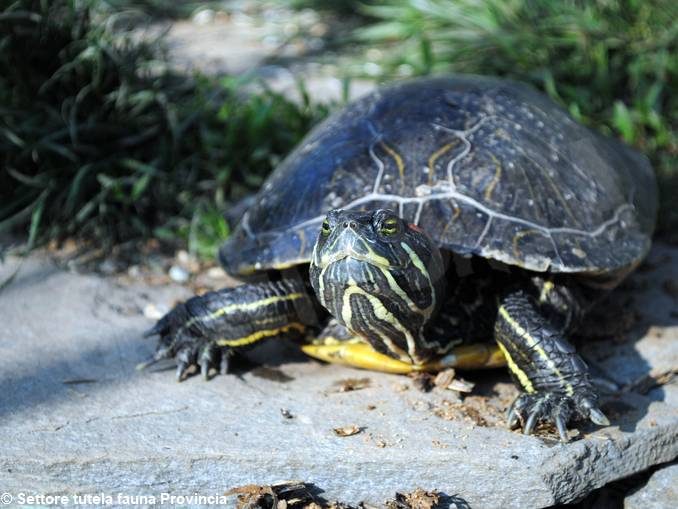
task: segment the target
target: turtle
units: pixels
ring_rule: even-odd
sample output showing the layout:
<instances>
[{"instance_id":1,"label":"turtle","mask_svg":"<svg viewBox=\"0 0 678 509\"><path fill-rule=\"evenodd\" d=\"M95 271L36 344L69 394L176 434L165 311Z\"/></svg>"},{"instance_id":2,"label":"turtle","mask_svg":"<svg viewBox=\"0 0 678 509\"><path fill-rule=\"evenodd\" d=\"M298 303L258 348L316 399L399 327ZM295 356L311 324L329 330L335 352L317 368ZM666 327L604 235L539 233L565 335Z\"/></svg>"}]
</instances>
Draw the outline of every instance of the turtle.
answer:
<instances>
[{"instance_id":1,"label":"turtle","mask_svg":"<svg viewBox=\"0 0 678 509\"><path fill-rule=\"evenodd\" d=\"M587 311L639 264L649 250L657 213L657 185L648 158L619 142L580 125L560 105L527 84L496 77L450 75L407 80L386 86L350 103L314 128L268 177L218 254L225 271L246 280L243 285L194 297L172 308L146 335L159 337L156 351L144 366L169 358L175 358L179 381L195 366L209 379L215 371L227 372L232 355L270 338L300 340L304 352L319 359L397 373L440 370L451 366L474 368L506 365L520 392L507 413L507 425L530 435L541 421L555 426L563 442L569 440L567 426L578 419L608 426L588 367L571 342Z\"/></svg>"}]
</instances>

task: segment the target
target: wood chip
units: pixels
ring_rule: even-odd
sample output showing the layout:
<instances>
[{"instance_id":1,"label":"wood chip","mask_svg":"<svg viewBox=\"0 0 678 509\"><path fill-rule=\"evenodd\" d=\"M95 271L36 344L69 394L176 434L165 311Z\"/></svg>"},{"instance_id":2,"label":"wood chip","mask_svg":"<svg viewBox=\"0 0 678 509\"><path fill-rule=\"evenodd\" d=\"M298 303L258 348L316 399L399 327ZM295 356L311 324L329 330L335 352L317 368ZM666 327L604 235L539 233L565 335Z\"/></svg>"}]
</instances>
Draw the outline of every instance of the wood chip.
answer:
<instances>
[{"instance_id":1,"label":"wood chip","mask_svg":"<svg viewBox=\"0 0 678 509\"><path fill-rule=\"evenodd\" d=\"M454 380L448 385L447 389L452 390L459 392L470 393L473 389L475 385L474 383L465 380L460 378Z\"/></svg>"},{"instance_id":2,"label":"wood chip","mask_svg":"<svg viewBox=\"0 0 678 509\"><path fill-rule=\"evenodd\" d=\"M332 428L335 435L341 437L345 437L355 435L362 432L364 428L359 427L355 425L348 426L340 427L336 428Z\"/></svg>"},{"instance_id":3,"label":"wood chip","mask_svg":"<svg viewBox=\"0 0 678 509\"><path fill-rule=\"evenodd\" d=\"M449 368L439 372L435 377L433 382L436 387L444 389L448 388L455 378L456 372L453 368Z\"/></svg>"}]
</instances>

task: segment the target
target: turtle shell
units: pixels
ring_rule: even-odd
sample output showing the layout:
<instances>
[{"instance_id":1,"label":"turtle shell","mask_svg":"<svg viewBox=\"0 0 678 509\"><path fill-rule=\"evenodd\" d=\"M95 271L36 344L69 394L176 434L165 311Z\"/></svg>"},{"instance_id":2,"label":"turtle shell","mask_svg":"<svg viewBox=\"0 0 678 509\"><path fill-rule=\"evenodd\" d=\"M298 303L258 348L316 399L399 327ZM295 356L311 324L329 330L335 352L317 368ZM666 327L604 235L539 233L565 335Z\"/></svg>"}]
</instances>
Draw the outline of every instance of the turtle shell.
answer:
<instances>
[{"instance_id":1,"label":"turtle shell","mask_svg":"<svg viewBox=\"0 0 678 509\"><path fill-rule=\"evenodd\" d=\"M229 272L242 275L265 269L278 269L308 262L323 218L329 209L393 209L408 221L422 227L442 248L466 255L472 254L539 272L607 274L634 266L648 251L656 218L657 190L653 171L646 157L575 122L564 109L529 86L506 80L472 76L450 76L410 80L376 91L352 103L316 127L268 178L236 229L220 251L220 259Z\"/></svg>"}]
</instances>

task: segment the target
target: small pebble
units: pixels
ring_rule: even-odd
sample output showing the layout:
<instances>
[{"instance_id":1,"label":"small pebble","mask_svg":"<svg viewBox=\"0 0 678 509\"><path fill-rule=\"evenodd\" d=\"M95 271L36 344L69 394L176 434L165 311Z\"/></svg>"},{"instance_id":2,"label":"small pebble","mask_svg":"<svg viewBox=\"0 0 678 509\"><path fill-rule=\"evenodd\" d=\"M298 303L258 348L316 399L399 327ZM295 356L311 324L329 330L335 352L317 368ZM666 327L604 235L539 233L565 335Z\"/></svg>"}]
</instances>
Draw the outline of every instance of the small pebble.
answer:
<instances>
[{"instance_id":1,"label":"small pebble","mask_svg":"<svg viewBox=\"0 0 678 509\"><path fill-rule=\"evenodd\" d=\"M174 281L179 283L183 283L189 280L189 273L184 269L174 264L169 271L169 277Z\"/></svg>"},{"instance_id":2,"label":"small pebble","mask_svg":"<svg viewBox=\"0 0 678 509\"><path fill-rule=\"evenodd\" d=\"M209 278L214 279L219 279L225 277L226 275L225 271L220 267L210 267L212 268L208 269L206 273Z\"/></svg>"},{"instance_id":3,"label":"small pebble","mask_svg":"<svg viewBox=\"0 0 678 509\"><path fill-rule=\"evenodd\" d=\"M157 306L153 303L149 303L144 307L143 311L144 317L154 320L158 320L164 316L169 310L169 309L164 306Z\"/></svg>"},{"instance_id":4,"label":"small pebble","mask_svg":"<svg viewBox=\"0 0 678 509\"><path fill-rule=\"evenodd\" d=\"M179 250L176 254L176 259L179 264L183 265L187 265L191 262L191 257L187 251L183 250Z\"/></svg>"}]
</instances>

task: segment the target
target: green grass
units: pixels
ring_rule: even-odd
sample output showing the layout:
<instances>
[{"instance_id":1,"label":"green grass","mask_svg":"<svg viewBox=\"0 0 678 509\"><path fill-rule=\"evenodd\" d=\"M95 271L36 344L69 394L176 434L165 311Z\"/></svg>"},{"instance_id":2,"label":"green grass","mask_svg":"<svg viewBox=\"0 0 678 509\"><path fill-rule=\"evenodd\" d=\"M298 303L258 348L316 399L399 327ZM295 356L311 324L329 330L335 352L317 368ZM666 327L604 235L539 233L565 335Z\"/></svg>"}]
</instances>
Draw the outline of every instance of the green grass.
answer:
<instances>
[{"instance_id":1,"label":"green grass","mask_svg":"<svg viewBox=\"0 0 678 509\"><path fill-rule=\"evenodd\" d=\"M159 42L140 42L120 28L123 20L102 9L102 2L16 0L0 13L0 231L27 231L29 243L68 237L87 239L100 246L153 237L176 244L189 243L193 250L207 256L229 231L221 213L230 204L257 187L284 154L292 148L325 111L306 104L298 106L270 91L244 96L241 83L234 80L178 75L167 69Z\"/></svg>"},{"instance_id":2,"label":"green grass","mask_svg":"<svg viewBox=\"0 0 678 509\"><path fill-rule=\"evenodd\" d=\"M26 232L28 244L74 236L104 247L131 240L157 238L208 257L229 229L221 213L239 198L257 188L275 165L327 111L304 102L301 107L266 89L254 94L244 94L241 81L176 74L167 68L161 41L139 42L124 28L138 23L138 17L127 14L131 7L150 16L182 17L191 13L197 2L178 2L169 9L155 0L111 0L104 2L80 0L18 0L4 4L0 11L0 230ZM566 106L579 121L627 141L649 155L659 176L662 199L660 226L664 232L678 232L678 209L674 204L678 186L678 4L668 0L600 0L595 2L540 0L425 0L387 0L380 2L293 0L299 5L349 12L359 5L364 23L350 43L371 51L354 68L364 70L366 61L383 54L368 67L383 81L405 76L449 72L466 72L507 76L532 83Z\"/></svg>"},{"instance_id":3,"label":"green grass","mask_svg":"<svg viewBox=\"0 0 678 509\"><path fill-rule=\"evenodd\" d=\"M463 72L506 76L532 83L569 109L576 119L607 134L619 137L648 155L651 159L659 177L662 200L659 225L662 230L678 231L678 211L675 200L678 187L678 4L673 0L602 0L586 2L569 0L425 0L388 0L361 7L374 21L356 32L356 38L367 46L382 48L386 56L378 62L378 76L383 80L410 75L449 72Z\"/></svg>"}]
</instances>

